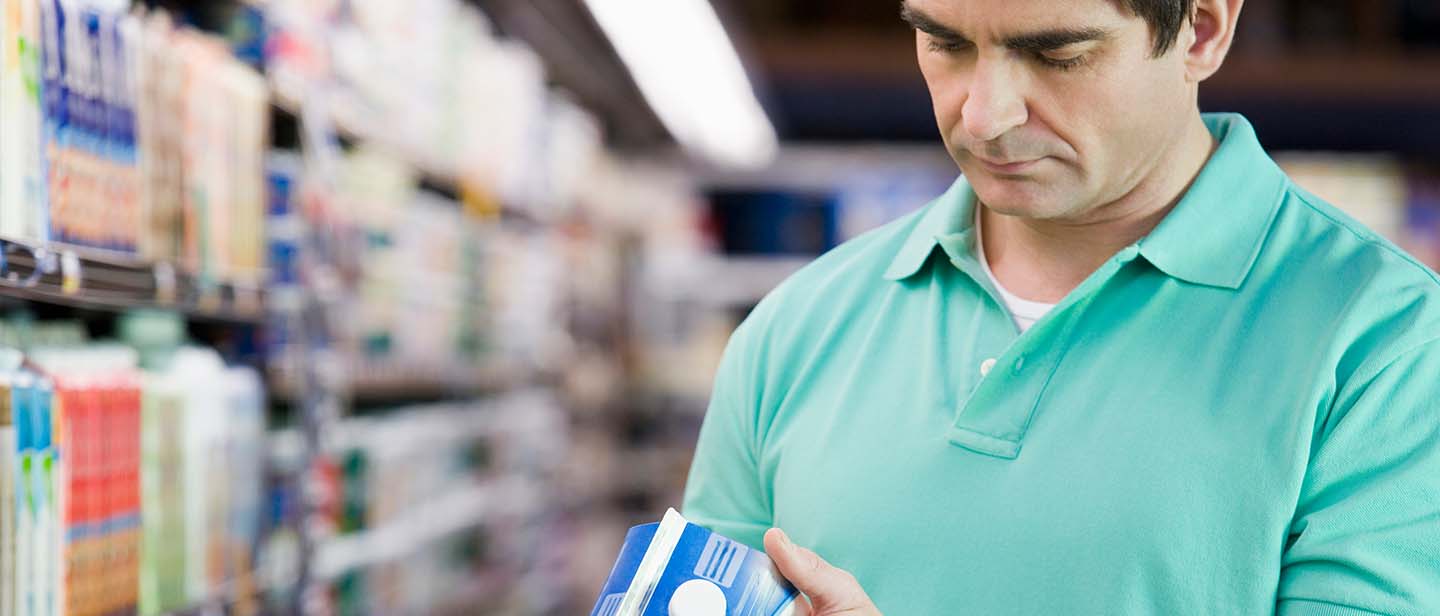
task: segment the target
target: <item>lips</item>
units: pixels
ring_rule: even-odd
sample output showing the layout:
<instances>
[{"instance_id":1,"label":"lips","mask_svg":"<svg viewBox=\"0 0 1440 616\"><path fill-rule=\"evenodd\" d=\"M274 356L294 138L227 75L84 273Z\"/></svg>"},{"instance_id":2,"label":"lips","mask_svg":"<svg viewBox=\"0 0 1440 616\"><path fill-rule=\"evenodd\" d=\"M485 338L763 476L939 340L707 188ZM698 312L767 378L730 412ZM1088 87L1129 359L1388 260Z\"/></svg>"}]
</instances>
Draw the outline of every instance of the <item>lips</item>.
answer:
<instances>
[{"instance_id":1,"label":"lips","mask_svg":"<svg viewBox=\"0 0 1440 616\"><path fill-rule=\"evenodd\" d=\"M1042 158L1025 161L1001 162L992 161L977 157L974 159L985 167L989 172L1000 175L1015 175L1023 173L1030 170L1043 160Z\"/></svg>"}]
</instances>

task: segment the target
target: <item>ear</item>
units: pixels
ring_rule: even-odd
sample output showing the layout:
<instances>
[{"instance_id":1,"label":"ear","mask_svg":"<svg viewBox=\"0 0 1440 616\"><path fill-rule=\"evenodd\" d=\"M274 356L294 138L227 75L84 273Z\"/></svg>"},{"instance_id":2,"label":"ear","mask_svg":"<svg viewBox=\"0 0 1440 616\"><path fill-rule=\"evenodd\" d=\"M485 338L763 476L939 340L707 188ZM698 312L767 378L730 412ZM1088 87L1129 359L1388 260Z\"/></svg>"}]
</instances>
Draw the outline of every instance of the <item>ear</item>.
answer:
<instances>
[{"instance_id":1,"label":"ear","mask_svg":"<svg viewBox=\"0 0 1440 616\"><path fill-rule=\"evenodd\" d=\"M1195 0L1193 14L1180 38L1181 44L1189 44L1184 50L1187 80L1194 83L1202 82L1219 70L1232 45L1238 18L1245 0Z\"/></svg>"}]
</instances>

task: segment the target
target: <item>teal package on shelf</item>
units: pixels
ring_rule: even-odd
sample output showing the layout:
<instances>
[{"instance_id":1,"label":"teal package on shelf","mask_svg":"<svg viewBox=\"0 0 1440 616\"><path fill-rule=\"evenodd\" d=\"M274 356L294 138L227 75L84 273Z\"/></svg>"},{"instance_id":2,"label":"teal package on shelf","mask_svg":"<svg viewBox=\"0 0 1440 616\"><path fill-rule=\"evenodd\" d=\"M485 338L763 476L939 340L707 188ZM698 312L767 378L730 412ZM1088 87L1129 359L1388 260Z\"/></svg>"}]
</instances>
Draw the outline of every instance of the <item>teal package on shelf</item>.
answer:
<instances>
[{"instance_id":1,"label":"teal package on shelf","mask_svg":"<svg viewBox=\"0 0 1440 616\"><path fill-rule=\"evenodd\" d=\"M59 614L59 592L60 574L59 551L61 545L57 512L62 504L57 501L57 479L63 472L54 431L53 384L46 376L36 373L30 389L31 439L34 451L30 471L29 495L32 501L35 518L34 532L32 589L36 614Z\"/></svg>"},{"instance_id":2,"label":"teal package on shelf","mask_svg":"<svg viewBox=\"0 0 1440 616\"><path fill-rule=\"evenodd\" d=\"M49 399L43 390L42 381L35 373L22 369L13 373L8 394L15 427L14 519L13 596L5 598L12 601L10 608L14 614L51 613L54 580L51 574L54 555L53 529L49 523L52 491L50 482L53 460L48 425L51 419L48 406Z\"/></svg>"}]
</instances>

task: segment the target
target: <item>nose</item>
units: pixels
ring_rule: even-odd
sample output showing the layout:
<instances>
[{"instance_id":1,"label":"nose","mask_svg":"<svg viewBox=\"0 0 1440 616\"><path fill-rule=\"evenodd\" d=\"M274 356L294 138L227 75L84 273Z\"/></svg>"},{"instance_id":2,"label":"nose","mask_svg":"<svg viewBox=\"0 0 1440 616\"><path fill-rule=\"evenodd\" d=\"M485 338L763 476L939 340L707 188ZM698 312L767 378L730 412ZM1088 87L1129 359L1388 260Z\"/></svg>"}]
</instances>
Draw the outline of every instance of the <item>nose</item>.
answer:
<instances>
[{"instance_id":1,"label":"nose","mask_svg":"<svg viewBox=\"0 0 1440 616\"><path fill-rule=\"evenodd\" d=\"M984 58L979 58L975 64L962 109L962 126L970 138L981 143L995 140L1010 130L1025 124L1028 119L1028 112L1019 82L1013 72L1007 69L1007 62Z\"/></svg>"}]
</instances>

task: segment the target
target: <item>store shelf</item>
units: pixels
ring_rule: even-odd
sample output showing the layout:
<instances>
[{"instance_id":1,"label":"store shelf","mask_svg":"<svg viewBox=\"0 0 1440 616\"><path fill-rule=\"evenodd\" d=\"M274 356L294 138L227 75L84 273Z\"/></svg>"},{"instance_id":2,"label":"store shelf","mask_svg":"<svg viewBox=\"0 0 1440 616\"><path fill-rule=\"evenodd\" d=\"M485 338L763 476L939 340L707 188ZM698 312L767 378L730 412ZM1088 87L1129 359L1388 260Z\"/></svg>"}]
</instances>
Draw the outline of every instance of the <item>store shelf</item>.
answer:
<instances>
[{"instance_id":1,"label":"store shelf","mask_svg":"<svg viewBox=\"0 0 1440 616\"><path fill-rule=\"evenodd\" d=\"M343 141L376 145L403 159L416 170L421 184L453 197L459 197L461 184L461 175L456 166L428 155L417 148L405 145L383 136L381 132L365 128L370 123L364 120L365 112L353 106L334 102L342 99L331 97L331 103L323 110L333 124L337 136ZM276 109L297 118L302 116L305 102L299 88L271 78L270 82L272 103Z\"/></svg>"},{"instance_id":2,"label":"store shelf","mask_svg":"<svg viewBox=\"0 0 1440 616\"><path fill-rule=\"evenodd\" d=\"M354 400L371 404L403 401L414 398L431 399L466 397L474 397L485 394L517 389L526 383L522 371L506 366L492 365L470 370L453 370L443 371L418 367L394 369L363 369L357 372L350 386L351 396Z\"/></svg>"},{"instance_id":3,"label":"store shelf","mask_svg":"<svg viewBox=\"0 0 1440 616\"><path fill-rule=\"evenodd\" d=\"M239 613L236 608L247 606L254 607L264 595L264 590L252 584L248 591L242 591L239 584L231 582L213 597L195 605L189 606L183 609L166 612L167 616L207 616Z\"/></svg>"},{"instance_id":4,"label":"store shelf","mask_svg":"<svg viewBox=\"0 0 1440 616\"><path fill-rule=\"evenodd\" d=\"M477 484L471 487L453 491L433 501L413 506L406 512L374 529L333 538L320 544L316 558L315 570L319 579L333 579L346 573L397 560L422 549L435 542L479 526L492 518L518 515L534 511L540 500L539 491L531 481L514 477L502 480Z\"/></svg>"},{"instance_id":5,"label":"store shelf","mask_svg":"<svg viewBox=\"0 0 1440 616\"><path fill-rule=\"evenodd\" d=\"M343 375L335 387L345 392L352 404L373 407L386 407L421 402L474 398L490 394L514 391L535 383L538 379L534 373L512 363L493 362L464 368L453 365L409 365L389 363L350 365L338 371ZM271 373L272 397L281 402L298 403L298 385L294 379L280 373Z\"/></svg>"},{"instance_id":6,"label":"store shelf","mask_svg":"<svg viewBox=\"0 0 1440 616\"><path fill-rule=\"evenodd\" d=\"M360 119L364 114L360 111L337 105L328 112L336 135L343 143L375 145L403 162L415 171L417 187L458 202L465 198L465 174L456 166L427 155L418 148L408 146L386 138L379 132L362 128L366 123ZM506 203L494 220L515 229L539 229L550 223L543 216L524 208L510 207ZM286 88L271 82L271 102L275 109L294 118L301 117L303 103L300 95L292 92L297 88Z\"/></svg>"},{"instance_id":7,"label":"store shelf","mask_svg":"<svg viewBox=\"0 0 1440 616\"><path fill-rule=\"evenodd\" d=\"M45 244L0 238L4 258L0 265L0 296L24 300L96 310L119 311L140 308L158 308L178 311L193 319L244 324L258 324L264 317L264 294L259 285L230 282L208 282L167 262L150 262L120 253L53 243Z\"/></svg>"},{"instance_id":8,"label":"store shelf","mask_svg":"<svg viewBox=\"0 0 1440 616\"><path fill-rule=\"evenodd\" d=\"M692 260L669 260L651 265L644 278L648 291L658 298L674 301L685 301L720 307L741 307L757 303L768 293L786 279L812 261L814 257L804 256L748 256L744 257L703 257Z\"/></svg>"}]
</instances>

